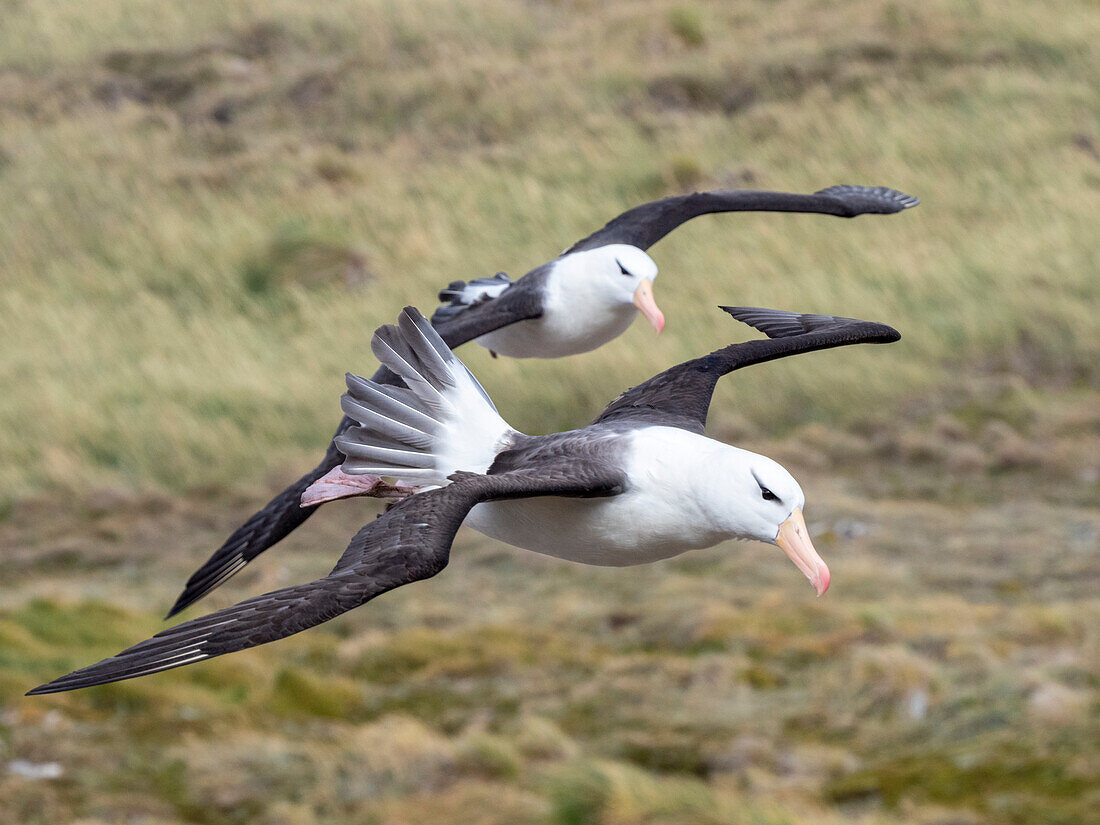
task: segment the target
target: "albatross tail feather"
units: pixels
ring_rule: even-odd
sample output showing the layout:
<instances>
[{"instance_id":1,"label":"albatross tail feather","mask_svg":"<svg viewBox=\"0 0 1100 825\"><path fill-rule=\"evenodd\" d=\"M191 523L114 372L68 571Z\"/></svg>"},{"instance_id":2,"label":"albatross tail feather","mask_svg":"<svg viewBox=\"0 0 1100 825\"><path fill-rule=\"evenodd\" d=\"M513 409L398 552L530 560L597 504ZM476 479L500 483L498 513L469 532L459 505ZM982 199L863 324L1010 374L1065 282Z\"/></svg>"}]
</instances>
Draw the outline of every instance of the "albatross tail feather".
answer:
<instances>
[{"instance_id":1,"label":"albatross tail feather","mask_svg":"<svg viewBox=\"0 0 1100 825\"><path fill-rule=\"evenodd\" d=\"M499 272L489 278L481 278L468 281L454 281L439 292L438 298L442 303L436 310L431 319L432 324L438 324L451 319L469 307L497 297L514 282L505 272Z\"/></svg>"},{"instance_id":2,"label":"albatross tail feather","mask_svg":"<svg viewBox=\"0 0 1100 825\"><path fill-rule=\"evenodd\" d=\"M347 374L347 393L340 399L344 413L359 423L337 438L335 444L346 456L341 469L348 476L369 475L389 477L422 487L447 484L447 478L456 471L485 472L514 430L498 415L495 406L478 381L448 347L417 309L408 307L401 314L398 324L381 327L372 339L372 350L379 360L403 380L405 387L382 385L355 375Z\"/></svg>"}]
</instances>

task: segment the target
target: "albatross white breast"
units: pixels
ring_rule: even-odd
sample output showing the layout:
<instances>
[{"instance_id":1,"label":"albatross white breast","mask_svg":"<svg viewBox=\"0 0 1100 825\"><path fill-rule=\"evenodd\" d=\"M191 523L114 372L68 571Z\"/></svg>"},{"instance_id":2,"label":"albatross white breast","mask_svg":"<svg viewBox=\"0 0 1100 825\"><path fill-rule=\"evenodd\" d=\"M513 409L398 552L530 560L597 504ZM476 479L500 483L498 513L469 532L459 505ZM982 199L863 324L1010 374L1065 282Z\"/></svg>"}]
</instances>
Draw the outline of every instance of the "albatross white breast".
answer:
<instances>
[{"instance_id":1,"label":"albatross white breast","mask_svg":"<svg viewBox=\"0 0 1100 825\"><path fill-rule=\"evenodd\" d=\"M738 505L738 489L745 487L751 465L768 466L770 475L789 479L791 508L801 508L804 502L800 487L779 465L769 459L678 428L658 426L626 431L618 445L626 484L623 494L609 498L589 499L545 497L478 504L464 523L485 535L528 550L571 561L602 566L626 566L649 563L746 535L751 529L748 516Z\"/></svg>"}]
</instances>

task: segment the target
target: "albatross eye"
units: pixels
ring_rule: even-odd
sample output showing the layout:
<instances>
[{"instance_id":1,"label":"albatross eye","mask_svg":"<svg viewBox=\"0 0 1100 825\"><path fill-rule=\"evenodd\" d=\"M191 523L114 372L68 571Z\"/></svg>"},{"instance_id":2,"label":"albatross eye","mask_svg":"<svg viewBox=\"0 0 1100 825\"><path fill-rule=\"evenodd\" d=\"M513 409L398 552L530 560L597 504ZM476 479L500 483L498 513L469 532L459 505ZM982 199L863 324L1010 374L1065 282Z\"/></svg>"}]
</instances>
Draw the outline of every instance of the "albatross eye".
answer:
<instances>
[{"instance_id":1,"label":"albatross eye","mask_svg":"<svg viewBox=\"0 0 1100 825\"><path fill-rule=\"evenodd\" d=\"M778 501L778 497L771 491L768 488L761 486L761 492L762 498L766 501Z\"/></svg>"},{"instance_id":2,"label":"albatross eye","mask_svg":"<svg viewBox=\"0 0 1100 825\"><path fill-rule=\"evenodd\" d=\"M632 275L621 263L617 258L615 262L619 265L620 273L623 275L630 276Z\"/></svg>"}]
</instances>

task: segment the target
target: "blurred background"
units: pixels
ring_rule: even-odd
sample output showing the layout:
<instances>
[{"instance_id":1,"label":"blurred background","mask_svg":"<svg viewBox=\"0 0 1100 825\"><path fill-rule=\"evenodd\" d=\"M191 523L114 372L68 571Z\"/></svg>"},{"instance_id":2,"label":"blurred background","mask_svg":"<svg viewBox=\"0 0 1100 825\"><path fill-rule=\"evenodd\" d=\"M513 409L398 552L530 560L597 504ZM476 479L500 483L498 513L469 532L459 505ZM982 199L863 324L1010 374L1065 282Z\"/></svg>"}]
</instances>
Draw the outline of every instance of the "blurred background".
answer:
<instances>
[{"instance_id":1,"label":"blurred background","mask_svg":"<svg viewBox=\"0 0 1100 825\"><path fill-rule=\"evenodd\" d=\"M1100 6L1083 0L1025 3L990 0L735 0L542 0L75 2L3 0L0 4L0 665L0 821L16 823L546 823L554 825L860 823L1086 823L1100 806L1100 241ZM513 425L531 434L584 425L619 391L678 361L753 334L714 309L724 302L882 319L903 331L900 345L823 353L754 368L719 386L710 432L783 461L806 488L808 522L835 581L822 600L774 547L733 543L636 570L581 568L461 533L447 571L297 638L193 667L75 694L24 699L25 689L151 635L187 577L250 512L319 459L337 422L343 371L373 372L369 335L409 302L429 312L448 280L527 271L630 206L666 195L716 187L814 191L838 182L889 186L920 196L919 208L887 219L753 214L700 217L652 248L668 329L659 339L643 322L597 352L560 361L494 361L479 347L460 351ZM376 505L355 500L330 507L187 615L323 574Z\"/></svg>"}]
</instances>

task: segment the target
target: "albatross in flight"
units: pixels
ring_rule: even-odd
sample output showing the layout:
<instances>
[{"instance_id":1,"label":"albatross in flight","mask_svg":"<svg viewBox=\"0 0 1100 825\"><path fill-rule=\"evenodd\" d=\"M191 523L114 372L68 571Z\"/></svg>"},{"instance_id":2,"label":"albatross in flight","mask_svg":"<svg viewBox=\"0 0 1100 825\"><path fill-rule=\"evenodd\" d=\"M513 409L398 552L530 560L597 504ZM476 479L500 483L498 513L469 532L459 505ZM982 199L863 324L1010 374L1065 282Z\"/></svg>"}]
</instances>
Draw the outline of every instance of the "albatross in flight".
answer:
<instances>
[{"instance_id":1,"label":"albatross in flight","mask_svg":"<svg viewBox=\"0 0 1100 825\"><path fill-rule=\"evenodd\" d=\"M110 658L33 689L30 694L61 692L150 674L281 639L331 619L397 587L435 575L447 565L452 542L461 523L521 548L583 563L620 566L650 562L738 537L778 545L821 594L829 587L830 573L811 543L802 514L804 495L796 480L774 460L705 437L704 428L713 390L720 376L746 366L796 354L857 343L890 343L901 337L890 326L853 319L752 308L722 308L770 337L734 344L676 366L621 394L587 428L545 436L526 436L511 428L500 416L484 389L419 312L406 307L397 324L377 330L371 348L381 362L405 382L402 387L348 375L342 409L357 423L338 436L346 480L342 495L362 495L357 475L398 476L421 487L358 532L330 574L312 583L277 590L166 630ZM334 498L338 480L329 480L323 495Z\"/></svg>"},{"instance_id":2,"label":"albatross in flight","mask_svg":"<svg viewBox=\"0 0 1100 825\"><path fill-rule=\"evenodd\" d=\"M436 311L431 321L451 349L473 340L500 354L515 357L561 357L595 349L623 333L640 311L660 333L665 321L652 292L658 267L644 251L682 224L703 214L750 211L816 213L850 218L862 214L892 214L919 204L918 198L884 187L837 185L809 194L738 190L705 192L666 198L632 208L564 251L559 257L512 282L503 272L492 278L453 283L439 294L447 303ZM344 457L332 443L319 464L274 498L237 529L190 578L168 614L169 619L205 595L302 524L314 511L298 507L303 490L339 467ZM383 384L397 381L394 374L382 368L372 379ZM344 416L334 436L341 436L355 422Z\"/></svg>"}]
</instances>

